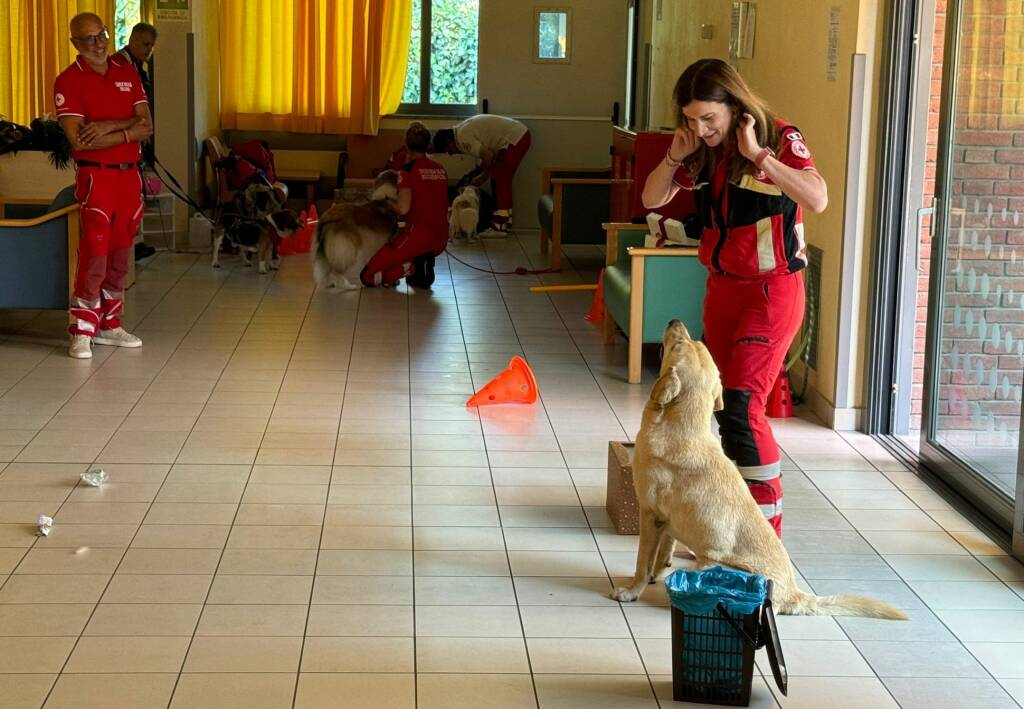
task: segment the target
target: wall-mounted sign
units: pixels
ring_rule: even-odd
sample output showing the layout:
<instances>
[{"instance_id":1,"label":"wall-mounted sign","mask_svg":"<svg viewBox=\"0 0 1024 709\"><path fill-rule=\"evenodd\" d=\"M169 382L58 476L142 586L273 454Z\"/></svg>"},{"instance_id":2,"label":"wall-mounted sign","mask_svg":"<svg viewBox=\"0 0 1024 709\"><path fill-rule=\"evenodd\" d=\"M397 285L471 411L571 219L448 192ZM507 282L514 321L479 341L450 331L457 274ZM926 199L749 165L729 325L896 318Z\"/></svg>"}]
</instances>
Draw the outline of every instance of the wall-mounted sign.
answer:
<instances>
[{"instance_id":1,"label":"wall-mounted sign","mask_svg":"<svg viewBox=\"0 0 1024 709\"><path fill-rule=\"evenodd\" d=\"M156 20L161 21L188 21L190 18L190 0L156 0Z\"/></svg>"},{"instance_id":2,"label":"wall-mounted sign","mask_svg":"<svg viewBox=\"0 0 1024 709\"><path fill-rule=\"evenodd\" d=\"M840 12L841 8L833 5L830 9L827 50L826 81L836 81L838 72L838 51L840 24Z\"/></svg>"}]
</instances>

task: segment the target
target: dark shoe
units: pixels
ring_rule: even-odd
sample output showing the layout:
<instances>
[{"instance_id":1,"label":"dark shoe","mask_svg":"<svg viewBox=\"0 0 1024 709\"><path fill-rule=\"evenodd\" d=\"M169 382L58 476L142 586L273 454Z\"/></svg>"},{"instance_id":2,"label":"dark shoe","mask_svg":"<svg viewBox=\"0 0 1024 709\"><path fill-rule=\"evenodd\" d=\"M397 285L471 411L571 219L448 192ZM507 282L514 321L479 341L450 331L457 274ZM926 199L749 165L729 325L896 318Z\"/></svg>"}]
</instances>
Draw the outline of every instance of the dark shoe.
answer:
<instances>
[{"instance_id":1,"label":"dark shoe","mask_svg":"<svg viewBox=\"0 0 1024 709\"><path fill-rule=\"evenodd\" d=\"M134 245L134 259L137 261L151 256L156 253L156 249L142 242L140 242Z\"/></svg>"},{"instance_id":2,"label":"dark shoe","mask_svg":"<svg viewBox=\"0 0 1024 709\"><path fill-rule=\"evenodd\" d=\"M406 278L407 285L418 288L425 289L429 289L432 285L435 279L434 266L435 258L434 254L425 254L414 259L414 263L415 272Z\"/></svg>"}]
</instances>

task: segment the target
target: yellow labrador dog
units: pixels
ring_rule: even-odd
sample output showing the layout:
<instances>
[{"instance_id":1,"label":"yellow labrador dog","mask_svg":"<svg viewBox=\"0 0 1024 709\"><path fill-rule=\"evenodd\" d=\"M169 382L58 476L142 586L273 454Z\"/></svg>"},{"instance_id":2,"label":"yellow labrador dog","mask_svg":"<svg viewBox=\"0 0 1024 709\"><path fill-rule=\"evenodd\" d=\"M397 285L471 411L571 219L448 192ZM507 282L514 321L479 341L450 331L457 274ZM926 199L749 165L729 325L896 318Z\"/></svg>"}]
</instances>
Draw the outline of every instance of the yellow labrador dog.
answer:
<instances>
[{"instance_id":1,"label":"yellow labrador dog","mask_svg":"<svg viewBox=\"0 0 1024 709\"><path fill-rule=\"evenodd\" d=\"M669 565L675 540L686 546L695 557L698 568L720 564L764 576L774 581L773 604L778 613L799 615L843 615L905 620L908 616L888 603L852 595L817 596L799 590L792 565L784 546L752 498L735 464L725 456L720 441L710 428L711 413L722 408L720 375L705 345L692 339L681 321L672 321L664 332L662 369L646 406L636 444L634 480L639 505L640 533L636 573L630 585L616 589L611 597L623 602L636 600L661 568Z\"/></svg>"}]
</instances>

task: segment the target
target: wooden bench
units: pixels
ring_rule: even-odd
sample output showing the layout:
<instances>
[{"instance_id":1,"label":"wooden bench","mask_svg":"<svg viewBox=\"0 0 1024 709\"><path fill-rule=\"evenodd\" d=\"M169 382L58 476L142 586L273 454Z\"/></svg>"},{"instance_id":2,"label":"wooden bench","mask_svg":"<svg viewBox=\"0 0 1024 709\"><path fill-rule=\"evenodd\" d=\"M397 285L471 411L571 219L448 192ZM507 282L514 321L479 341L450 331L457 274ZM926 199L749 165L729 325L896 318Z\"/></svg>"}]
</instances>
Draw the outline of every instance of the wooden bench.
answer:
<instances>
[{"instance_id":1,"label":"wooden bench","mask_svg":"<svg viewBox=\"0 0 1024 709\"><path fill-rule=\"evenodd\" d=\"M644 240L649 231L646 225L618 223L603 224L606 234L606 264L603 281L603 291L605 307L604 344L613 344L617 326L628 338L628 383L639 383L641 379L641 353L643 344L661 342L666 325L673 319L681 320L695 339L702 335L703 309L707 272L697 260L697 248L690 247L643 248Z\"/></svg>"}]
</instances>

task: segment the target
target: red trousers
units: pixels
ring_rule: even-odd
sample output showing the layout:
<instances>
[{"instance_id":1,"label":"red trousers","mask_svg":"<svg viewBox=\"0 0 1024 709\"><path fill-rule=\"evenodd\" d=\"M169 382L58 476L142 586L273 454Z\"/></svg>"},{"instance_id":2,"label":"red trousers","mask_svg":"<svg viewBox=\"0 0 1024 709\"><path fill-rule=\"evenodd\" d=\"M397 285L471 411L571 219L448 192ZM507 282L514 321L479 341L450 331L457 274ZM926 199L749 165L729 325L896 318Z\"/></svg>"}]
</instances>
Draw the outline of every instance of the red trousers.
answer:
<instances>
[{"instance_id":1,"label":"red trousers","mask_svg":"<svg viewBox=\"0 0 1024 709\"><path fill-rule=\"evenodd\" d=\"M781 536L782 515L781 455L765 414L768 396L781 370L787 351L802 323L805 303L803 275L799 272L760 280L742 280L715 274L709 275L704 311L704 340L722 377L724 410L716 413L725 453L735 462L767 519Z\"/></svg>"},{"instance_id":2,"label":"red trousers","mask_svg":"<svg viewBox=\"0 0 1024 709\"><path fill-rule=\"evenodd\" d=\"M446 230L441 227L433 229L421 226L405 226L393 243L386 244L373 255L361 273L360 278L365 286L390 286L399 282L402 278L415 274L414 260L418 257L427 254L439 255L446 248L448 235Z\"/></svg>"},{"instance_id":3,"label":"red trousers","mask_svg":"<svg viewBox=\"0 0 1024 709\"><path fill-rule=\"evenodd\" d=\"M518 142L507 147L501 157L494 162L491 171L491 178L494 182L495 188L495 194L496 210L512 210L512 182L519 164L528 151L531 144L531 134L527 131Z\"/></svg>"},{"instance_id":4,"label":"red trousers","mask_svg":"<svg viewBox=\"0 0 1024 709\"><path fill-rule=\"evenodd\" d=\"M96 335L97 331L121 327L120 315L123 309L124 282L131 262L133 241L142 216L141 179L138 169L117 169L79 166L77 170L75 195L81 205L77 269L70 312L72 320L69 330L72 334Z\"/></svg>"}]
</instances>

